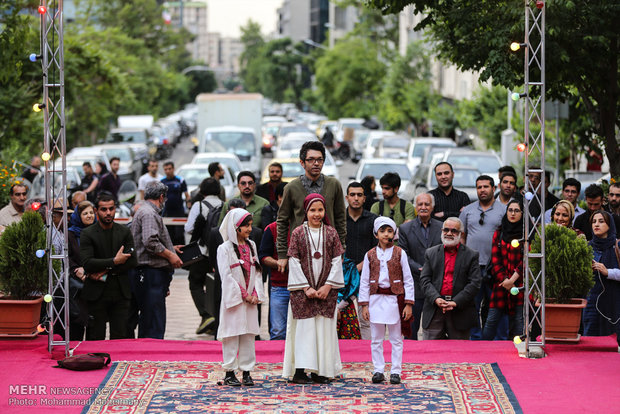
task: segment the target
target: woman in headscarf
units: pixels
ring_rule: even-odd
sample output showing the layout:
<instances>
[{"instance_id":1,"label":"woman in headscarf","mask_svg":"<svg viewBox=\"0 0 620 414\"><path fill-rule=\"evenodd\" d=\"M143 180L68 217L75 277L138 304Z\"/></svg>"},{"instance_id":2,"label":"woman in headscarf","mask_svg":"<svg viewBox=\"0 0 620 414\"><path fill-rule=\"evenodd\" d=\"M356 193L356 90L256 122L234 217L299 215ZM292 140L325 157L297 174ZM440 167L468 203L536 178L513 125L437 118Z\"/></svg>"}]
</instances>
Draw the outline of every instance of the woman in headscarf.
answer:
<instances>
[{"instance_id":1,"label":"woman in headscarf","mask_svg":"<svg viewBox=\"0 0 620 414\"><path fill-rule=\"evenodd\" d=\"M573 204L566 200L561 200L552 207L551 216L551 221L558 225L569 228L574 231L579 235L583 235L583 233L578 229L573 228L572 224L573 224L575 214L575 210Z\"/></svg>"},{"instance_id":2,"label":"woman in headscarf","mask_svg":"<svg viewBox=\"0 0 620 414\"><path fill-rule=\"evenodd\" d=\"M217 263L222 285L222 295L220 309L220 321L216 339L222 342L223 360L223 367L226 371L223 384L233 386L250 386L255 385L249 373L255 367L255 336L260 334L257 305L265 301L265 296L263 292L261 270L255 243L249 239L252 229L252 216L246 209L236 208L229 211L222 222L219 230L224 242L217 248ZM238 380L235 374L235 369L242 369L242 383Z\"/></svg>"},{"instance_id":3,"label":"woman in headscarf","mask_svg":"<svg viewBox=\"0 0 620 414\"><path fill-rule=\"evenodd\" d=\"M493 276L493 285L489 311L482 335L482 340L493 340L497 332L498 324L505 313L509 318L509 333L510 337L523 335L523 306L524 298L523 291L519 290L518 295L512 295L510 291L514 287L521 287L523 283L523 241L524 235L523 206L519 200L511 200L508 204L499 229L495 231L492 239L491 272ZM514 247L513 240L517 241Z\"/></svg>"},{"instance_id":4,"label":"woman in headscarf","mask_svg":"<svg viewBox=\"0 0 620 414\"><path fill-rule=\"evenodd\" d=\"M595 283L588 295L583 318L585 336L605 336L616 332L620 353L620 249L618 245L616 229L614 221L610 214L600 209L593 214L590 219L592 227L593 237L589 244L593 248L594 260L592 265Z\"/></svg>"},{"instance_id":5,"label":"woman in headscarf","mask_svg":"<svg viewBox=\"0 0 620 414\"><path fill-rule=\"evenodd\" d=\"M83 340L86 326L88 321L88 317L86 309L86 304L79 298L83 283L87 276L82 265L80 254L80 241L81 231L95 222L96 216L93 204L88 201L82 201L72 213L69 220L68 237L68 252L70 275L69 287L70 301L70 340Z\"/></svg>"},{"instance_id":6,"label":"woman in headscarf","mask_svg":"<svg viewBox=\"0 0 620 414\"><path fill-rule=\"evenodd\" d=\"M325 212L325 200L320 194L314 193L307 196L304 200L305 222L291 233L288 253L289 259L288 289L290 294L285 351L283 366L283 377L290 378L292 374L294 383L305 384L313 382L326 384L339 373L342 367L339 353L336 312L338 290L344 286L341 256L344 252L337 231L329 225ZM311 379L307 376L305 369L311 373Z\"/></svg>"}]
</instances>

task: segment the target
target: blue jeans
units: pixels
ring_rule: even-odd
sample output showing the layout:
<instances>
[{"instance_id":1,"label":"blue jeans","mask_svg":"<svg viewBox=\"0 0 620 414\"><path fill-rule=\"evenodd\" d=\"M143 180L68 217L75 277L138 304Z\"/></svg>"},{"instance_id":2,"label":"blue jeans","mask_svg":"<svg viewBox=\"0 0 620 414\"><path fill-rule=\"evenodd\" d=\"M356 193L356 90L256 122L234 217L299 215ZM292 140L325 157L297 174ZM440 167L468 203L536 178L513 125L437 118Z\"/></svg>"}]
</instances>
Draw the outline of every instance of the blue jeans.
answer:
<instances>
[{"instance_id":1,"label":"blue jeans","mask_svg":"<svg viewBox=\"0 0 620 414\"><path fill-rule=\"evenodd\" d=\"M490 308L489 311L482 335L482 340L490 340L497 339L496 334L501 321L505 318L506 314L503 310L496 308ZM509 327L509 338L513 338L515 336L523 335L523 306L521 305L516 307L514 315L508 315Z\"/></svg>"},{"instance_id":2,"label":"blue jeans","mask_svg":"<svg viewBox=\"0 0 620 414\"><path fill-rule=\"evenodd\" d=\"M145 338L164 339L166 320L166 297L172 278L172 272L164 268L141 267L136 269L137 280L136 299L139 311L139 319L138 338Z\"/></svg>"},{"instance_id":3,"label":"blue jeans","mask_svg":"<svg viewBox=\"0 0 620 414\"><path fill-rule=\"evenodd\" d=\"M287 324L288 306L290 293L286 287L279 287L271 286L271 294L269 307L270 333L270 339L274 340L279 339L286 339L286 330Z\"/></svg>"}]
</instances>

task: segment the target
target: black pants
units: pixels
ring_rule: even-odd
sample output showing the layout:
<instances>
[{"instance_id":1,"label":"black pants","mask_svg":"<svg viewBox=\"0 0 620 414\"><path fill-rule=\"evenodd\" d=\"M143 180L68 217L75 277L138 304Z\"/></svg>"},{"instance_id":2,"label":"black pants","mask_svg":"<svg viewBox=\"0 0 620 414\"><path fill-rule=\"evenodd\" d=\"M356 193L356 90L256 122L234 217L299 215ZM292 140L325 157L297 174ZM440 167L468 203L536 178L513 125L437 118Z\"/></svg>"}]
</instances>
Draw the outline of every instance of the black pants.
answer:
<instances>
[{"instance_id":1,"label":"black pants","mask_svg":"<svg viewBox=\"0 0 620 414\"><path fill-rule=\"evenodd\" d=\"M88 302L88 311L92 318L86 331L86 340L104 340L106 333L106 324L109 320L110 328L110 339L123 339L127 338L127 322L130 303L130 299L124 297L112 298L108 298L102 297L101 299Z\"/></svg>"},{"instance_id":2,"label":"black pants","mask_svg":"<svg viewBox=\"0 0 620 414\"><path fill-rule=\"evenodd\" d=\"M207 309L208 296L207 295L207 268L206 259L205 259L189 267L189 273L188 277L189 285L189 289L196 308L198 311L201 317L206 318L211 316Z\"/></svg>"}]
</instances>

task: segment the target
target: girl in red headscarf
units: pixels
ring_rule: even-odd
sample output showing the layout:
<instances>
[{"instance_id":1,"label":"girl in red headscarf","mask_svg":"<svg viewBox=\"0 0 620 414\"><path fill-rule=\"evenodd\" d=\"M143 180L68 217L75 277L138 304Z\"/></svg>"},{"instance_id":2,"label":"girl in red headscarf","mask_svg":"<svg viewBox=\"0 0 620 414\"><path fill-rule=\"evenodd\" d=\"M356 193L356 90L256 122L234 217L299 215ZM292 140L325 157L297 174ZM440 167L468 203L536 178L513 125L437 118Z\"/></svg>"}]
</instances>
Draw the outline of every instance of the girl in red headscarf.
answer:
<instances>
[{"instance_id":1,"label":"girl in red headscarf","mask_svg":"<svg viewBox=\"0 0 620 414\"><path fill-rule=\"evenodd\" d=\"M338 375L342 367L339 353L336 314L337 291L344 286L341 256L344 252L337 231L330 226L325 214L325 199L319 194L310 194L304 199L305 221L291 233L288 253L289 259L288 289L290 293L286 341L283 368L283 377L288 378L293 377L292 382L302 384L313 383L329 383L330 379ZM310 372L311 376L307 375L306 371Z\"/></svg>"}]
</instances>

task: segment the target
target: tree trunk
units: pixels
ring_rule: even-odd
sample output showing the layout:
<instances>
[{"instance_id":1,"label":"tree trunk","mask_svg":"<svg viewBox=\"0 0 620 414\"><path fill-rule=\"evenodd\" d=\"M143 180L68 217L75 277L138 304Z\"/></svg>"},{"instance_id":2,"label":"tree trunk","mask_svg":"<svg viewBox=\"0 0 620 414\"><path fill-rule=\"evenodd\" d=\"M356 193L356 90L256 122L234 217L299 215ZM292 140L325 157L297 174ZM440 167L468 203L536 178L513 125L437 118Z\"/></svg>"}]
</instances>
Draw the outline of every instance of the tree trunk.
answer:
<instances>
[{"instance_id":1,"label":"tree trunk","mask_svg":"<svg viewBox=\"0 0 620 414\"><path fill-rule=\"evenodd\" d=\"M620 148L617 141L615 131L615 120L616 106L614 105L610 108L605 108L601 107L600 120L601 130L601 134L605 139L605 151L609 162L611 177L620 178Z\"/></svg>"}]
</instances>

